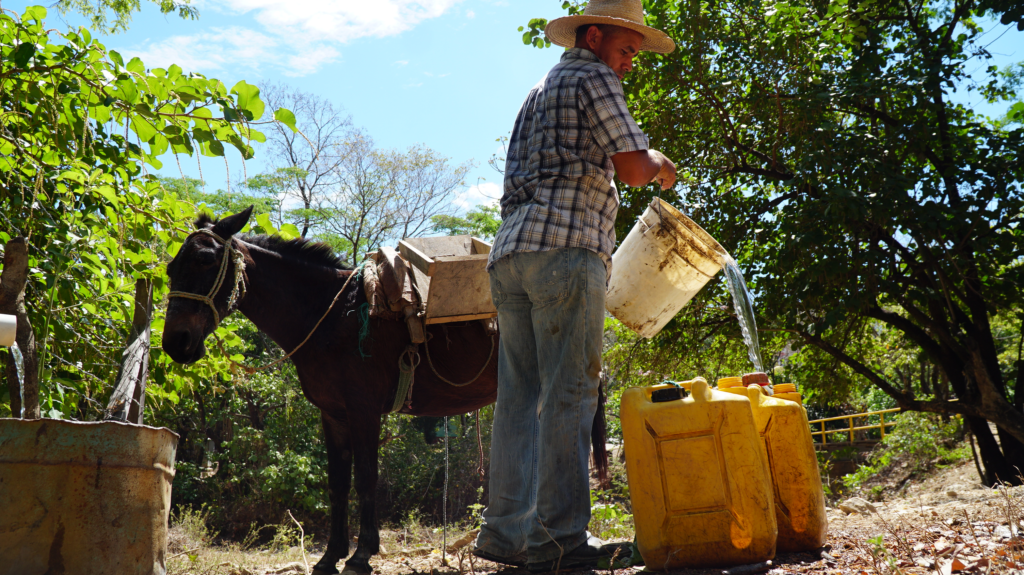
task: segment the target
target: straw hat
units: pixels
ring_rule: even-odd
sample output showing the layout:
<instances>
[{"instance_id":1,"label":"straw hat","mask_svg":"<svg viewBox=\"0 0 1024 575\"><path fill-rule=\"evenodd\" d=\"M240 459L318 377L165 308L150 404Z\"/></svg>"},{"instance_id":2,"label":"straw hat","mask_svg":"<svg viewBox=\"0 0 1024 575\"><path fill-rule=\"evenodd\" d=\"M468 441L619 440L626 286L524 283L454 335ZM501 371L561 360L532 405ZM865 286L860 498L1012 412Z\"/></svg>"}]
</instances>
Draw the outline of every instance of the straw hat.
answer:
<instances>
[{"instance_id":1,"label":"straw hat","mask_svg":"<svg viewBox=\"0 0 1024 575\"><path fill-rule=\"evenodd\" d=\"M574 47L576 29L582 25L599 24L608 24L630 29L642 34L645 38L639 50L667 53L674 51L675 43L668 35L661 31L644 25L644 14L641 0L590 0L582 15L560 17L548 23L545 29L545 35L552 43L565 47Z\"/></svg>"}]
</instances>

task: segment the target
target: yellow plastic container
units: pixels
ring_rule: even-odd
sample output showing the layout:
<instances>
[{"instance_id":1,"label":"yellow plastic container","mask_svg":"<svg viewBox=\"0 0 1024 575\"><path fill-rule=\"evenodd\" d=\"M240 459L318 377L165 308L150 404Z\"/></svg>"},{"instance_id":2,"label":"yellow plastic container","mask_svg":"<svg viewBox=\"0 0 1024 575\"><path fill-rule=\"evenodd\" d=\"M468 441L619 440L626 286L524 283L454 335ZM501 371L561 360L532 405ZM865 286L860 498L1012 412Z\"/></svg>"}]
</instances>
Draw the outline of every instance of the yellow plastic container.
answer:
<instances>
[{"instance_id":1,"label":"yellow plastic container","mask_svg":"<svg viewBox=\"0 0 1024 575\"><path fill-rule=\"evenodd\" d=\"M691 392L692 384L696 381L702 381L707 383L703 377L698 377L692 380L671 382L670 382L684 389L688 392ZM668 387L675 387L672 385L670 385L665 382L664 381L662 385L654 386L652 389L658 389Z\"/></svg>"},{"instance_id":2,"label":"yellow plastic container","mask_svg":"<svg viewBox=\"0 0 1024 575\"><path fill-rule=\"evenodd\" d=\"M778 529L777 549L781 552L795 552L819 548L825 543L827 528L824 496L820 476L805 409L795 402L762 395L755 384L747 388L756 428L762 439L771 475Z\"/></svg>"},{"instance_id":3,"label":"yellow plastic container","mask_svg":"<svg viewBox=\"0 0 1024 575\"><path fill-rule=\"evenodd\" d=\"M717 391L725 392L743 396L746 397L746 388L743 386L741 377L726 377L717 380Z\"/></svg>"},{"instance_id":4,"label":"yellow plastic container","mask_svg":"<svg viewBox=\"0 0 1024 575\"><path fill-rule=\"evenodd\" d=\"M717 380L718 387L717 390L745 397L747 397L747 388L744 386L742 377L728 377ZM761 393L767 396L768 394L767 390L762 387L761 389Z\"/></svg>"},{"instance_id":5,"label":"yellow plastic container","mask_svg":"<svg viewBox=\"0 0 1024 575\"><path fill-rule=\"evenodd\" d=\"M783 399L795 402L802 405L802 396L797 390L796 385L792 383L785 383L774 386L774 393L772 397Z\"/></svg>"},{"instance_id":6,"label":"yellow plastic container","mask_svg":"<svg viewBox=\"0 0 1024 575\"><path fill-rule=\"evenodd\" d=\"M665 386L627 389L621 398L621 415L627 471L636 531L637 546L649 570L663 570L690 567L722 567L763 561L774 557L777 532L768 467L747 398L710 389L703 379L693 380L691 396L680 400L681 394Z\"/></svg>"}]
</instances>

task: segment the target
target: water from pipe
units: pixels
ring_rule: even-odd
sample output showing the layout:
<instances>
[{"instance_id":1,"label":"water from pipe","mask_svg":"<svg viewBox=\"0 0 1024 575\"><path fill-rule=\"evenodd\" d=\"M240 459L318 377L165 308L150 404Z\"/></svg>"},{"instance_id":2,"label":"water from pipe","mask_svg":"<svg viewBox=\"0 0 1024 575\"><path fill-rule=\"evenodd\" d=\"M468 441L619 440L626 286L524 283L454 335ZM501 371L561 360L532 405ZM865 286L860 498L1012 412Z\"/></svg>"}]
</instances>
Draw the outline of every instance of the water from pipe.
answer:
<instances>
[{"instance_id":1,"label":"water from pipe","mask_svg":"<svg viewBox=\"0 0 1024 575\"><path fill-rule=\"evenodd\" d=\"M16 341L10 347L17 373L19 394L21 400L21 404L24 405L23 391L24 385L24 361L22 353ZM15 418L20 418L22 414L12 414Z\"/></svg>"},{"instance_id":2,"label":"water from pipe","mask_svg":"<svg viewBox=\"0 0 1024 575\"><path fill-rule=\"evenodd\" d=\"M736 315L744 341L748 349L748 355L757 372L764 371L761 357L760 348L753 308L753 297L748 288L744 277L735 260L727 254L724 258L723 270L725 274L729 290L732 296Z\"/></svg>"}]
</instances>

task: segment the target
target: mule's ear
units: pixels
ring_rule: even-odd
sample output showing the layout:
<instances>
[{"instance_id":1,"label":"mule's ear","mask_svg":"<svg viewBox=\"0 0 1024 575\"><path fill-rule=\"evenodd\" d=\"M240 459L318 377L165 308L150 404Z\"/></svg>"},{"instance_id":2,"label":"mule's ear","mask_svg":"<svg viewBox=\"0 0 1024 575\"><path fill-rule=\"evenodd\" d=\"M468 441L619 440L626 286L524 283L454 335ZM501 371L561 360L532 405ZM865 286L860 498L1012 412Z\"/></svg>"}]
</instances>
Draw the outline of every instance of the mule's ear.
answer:
<instances>
[{"instance_id":1,"label":"mule's ear","mask_svg":"<svg viewBox=\"0 0 1024 575\"><path fill-rule=\"evenodd\" d=\"M229 238L240 231L246 224L250 218L254 207L251 205L243 211L220 219L213 228L213 232L225 239Z\"/></svg>"}]
</instances>

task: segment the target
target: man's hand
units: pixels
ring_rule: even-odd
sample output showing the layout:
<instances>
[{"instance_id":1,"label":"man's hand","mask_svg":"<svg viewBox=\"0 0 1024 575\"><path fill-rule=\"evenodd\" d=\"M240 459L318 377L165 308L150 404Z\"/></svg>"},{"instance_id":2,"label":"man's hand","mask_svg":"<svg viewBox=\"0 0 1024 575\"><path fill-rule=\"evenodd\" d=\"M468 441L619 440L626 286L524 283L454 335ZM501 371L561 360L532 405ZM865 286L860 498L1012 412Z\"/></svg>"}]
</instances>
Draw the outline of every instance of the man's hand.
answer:
<instances>
[{"instance_id":1,"label":"man's hand","mask_svg":"<svg viewBox=\"0 0 1024 575\"><path fill-rule=\"evenodd\" d=\"M622 152L611 157L618 178L627 185L633 187L640 187L648 184L656 180L663 190L672 187L676 180L676 167L669 159L660 152L655 150L644 150L632 152Z\"/></svg>"},{"instance_id":2,"label":"man's hand","mask_svg":"<svg viewBox=\"0 0 1024 575\"><path fill-rule=\"evenodd\" d=\"M661 168L654 179L658 182L662 190L668 189L675 185L677 174L676 165L664 155L657 151L652 151L653 153L658 155L663 161Z\"/></svg>"}]
</instances>

